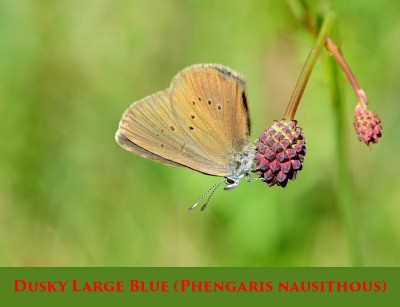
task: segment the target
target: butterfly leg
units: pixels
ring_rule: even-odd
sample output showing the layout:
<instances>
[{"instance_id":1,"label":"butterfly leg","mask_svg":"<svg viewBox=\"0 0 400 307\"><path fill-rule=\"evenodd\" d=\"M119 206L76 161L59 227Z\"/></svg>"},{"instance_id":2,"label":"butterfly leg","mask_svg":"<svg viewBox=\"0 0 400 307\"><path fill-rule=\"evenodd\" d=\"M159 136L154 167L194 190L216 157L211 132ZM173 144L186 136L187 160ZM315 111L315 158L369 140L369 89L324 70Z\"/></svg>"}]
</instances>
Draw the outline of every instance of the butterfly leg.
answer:
<instances>
[{"instance_id":1,"label":"butterfly leg","mask_svg":"<svg viewBox=\"0 0 400 307\"><path fill-rule=\"evenodd\" d=\"M246 177L246 180L249 182L255 182L261 180L261 181L265 181L265 179L263 178L251 178L249 173Z\"/></svg>"}]
</instances>

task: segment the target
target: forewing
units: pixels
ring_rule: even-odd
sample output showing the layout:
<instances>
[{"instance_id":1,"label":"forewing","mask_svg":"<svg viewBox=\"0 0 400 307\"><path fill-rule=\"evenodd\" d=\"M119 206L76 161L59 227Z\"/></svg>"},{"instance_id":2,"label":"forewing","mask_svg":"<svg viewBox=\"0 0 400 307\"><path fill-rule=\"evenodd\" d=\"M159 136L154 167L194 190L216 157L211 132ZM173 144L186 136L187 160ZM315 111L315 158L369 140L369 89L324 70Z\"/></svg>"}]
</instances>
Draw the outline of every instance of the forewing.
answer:
<instances>
[{"instance_id":1,"label":"forewing","mask_svg":"<svg viewBox=\"0 0 400 307\"><path fill-rule=\"evenodd\" d=\"M247 100L246 83L242 76L228 67L214 64L202 64L189 67L178 74L172 81L170 89L170 94L172 102L172 108L178 123L191 140L193 145L201 152L215 162L213 167L219 168L223 167L228 168L234 154L239 152L249 143L250 127L250 118Z\"/></svg>"}]
</instances>

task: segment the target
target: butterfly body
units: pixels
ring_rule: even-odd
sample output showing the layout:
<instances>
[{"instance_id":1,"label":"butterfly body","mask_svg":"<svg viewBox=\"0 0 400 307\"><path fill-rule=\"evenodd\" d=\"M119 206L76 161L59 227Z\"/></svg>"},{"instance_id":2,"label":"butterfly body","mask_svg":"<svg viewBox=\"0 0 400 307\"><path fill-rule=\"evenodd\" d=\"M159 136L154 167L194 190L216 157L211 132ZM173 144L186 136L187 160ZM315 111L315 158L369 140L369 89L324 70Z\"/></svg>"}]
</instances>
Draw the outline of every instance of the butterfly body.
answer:
<instances>
[{"instance_id":1,"label":"butterfly body","mask_svg":"<svg viewBox=\"0 0 400 307\"><path fill-rule=\"evenodd\" d=\"M191 169L209 175L225 177L226 189L231 189L237 186L243 177L248 177L251 171L254 157L254 146L250 142L251 123L246 88L246 82L241 75L228 67L216 64L199 64L188 67L177 74L172 80L169 88L146 97L132 104L124 113L121 120L115 137L118 144L129 151L148 159L168 165Z\"/></svg>"}]
</instances>

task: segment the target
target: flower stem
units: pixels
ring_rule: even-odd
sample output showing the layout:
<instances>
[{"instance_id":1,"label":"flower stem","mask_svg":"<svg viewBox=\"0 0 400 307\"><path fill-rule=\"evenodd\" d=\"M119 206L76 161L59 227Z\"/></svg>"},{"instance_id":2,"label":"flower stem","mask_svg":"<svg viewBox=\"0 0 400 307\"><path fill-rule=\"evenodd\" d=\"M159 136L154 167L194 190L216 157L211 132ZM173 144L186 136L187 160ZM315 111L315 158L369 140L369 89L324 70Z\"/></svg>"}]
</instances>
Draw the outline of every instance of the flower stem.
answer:
<instances>
[{"instance_id":1,"label":"flower stem","mask_svg":"<svg viewBox=\"0 0 400 307\"><path fill-rule=\"evenodd\" d=\"M339 49L321 28L317 39L320 44L321 34L324 34L323 38L323 43L332 56L329 62L330 74L330 89L334 111L336 134L335 142L337 167L335 168L337 181L336 194L338 207L343 223L348 246L349 260L352 266L361 266L361 253L356 230L355 205L356 203L352 188L353 186L349 172L349 162L346 150L346 136L344 122L344 105L341 93L341 88L339 84L339 66L348 78L355 92L361 108L365 108L367 103L367 99L364 92L359 86L352 72L343 57ZM308 20L316 20L306 2L302 0L297 0L302 8L302 20L303 26L311 35L315 37L317 32L314 26L315 22L305 22ZM291 102L295 103L297 97L292 97ZM297 88L302 83L300 77ZM289 106L287 112L288 115Z\"/></svg>"},{"instance_id":2,"label":"flower stem","mask_svg":"<svg viewBox=\"0 0 400 307\"><path fill-rule=\"evenodd\" d=\"M293 120L304 91L315 64L325 44L326 38L334 18L334 13L329 13L325 18L321 27L316 41L308 56L294 90L286 110L284 117L284 119L289 120Z\"/></svg>"},{"instance_id":3,"label":"flower stem","mask_svg":"<svg viewBox=\"0 0 400 307\"><path fill-rule=\"evenodd\" d=\"M364 92L360 87L355 77L350 68L344 59L338 46L328 37L326 40L325 45L328 50L337 63L343 71L347 77L354 91L360 106L364 109L366 109L367 102L367 98Z\"/></svg>"}]
</instances>

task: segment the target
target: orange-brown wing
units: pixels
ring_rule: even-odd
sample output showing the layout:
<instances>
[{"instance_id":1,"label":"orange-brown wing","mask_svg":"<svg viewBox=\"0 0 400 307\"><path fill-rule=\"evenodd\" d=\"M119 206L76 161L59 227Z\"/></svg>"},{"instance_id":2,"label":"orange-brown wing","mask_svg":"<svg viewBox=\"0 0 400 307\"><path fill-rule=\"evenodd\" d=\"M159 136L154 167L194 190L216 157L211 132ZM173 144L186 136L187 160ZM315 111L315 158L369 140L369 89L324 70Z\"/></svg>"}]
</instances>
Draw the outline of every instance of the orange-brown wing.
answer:
<instances>
[{"instance_id":1,"label":"orange-brown wing","mask_svg":"<svg viewBox=\"0 0 400 307\"><path fill-rule=\"evenodd\" d=\"M120 130L118 130L115 136L115 138L118 144L125 149L140 156L154 161L173 166L186 168L185 167L185 166L172 161L168 160L149 151L135 144L123 135Z\"/></svg>"},{"instance_id":2,"label":"orange-brown wing","mask_svg":"<svg viewBox=\"0 0 400 307\"><path fill-rule=\"evenodd\" d=\"M208 157L197 148L190 137L182 130L174 117L169 96L169 90L165 90L146 97L139 101L134 103L127 109L123 115L115 138L119 145L131 152L148 159L168 165L183 167L188 168L211 175L223 176L228 175L225 171L221 172L217 168L211 170L214 163L212 157Z\"/></svg>"},{"instance_id":3,"label":"orange-brown wing","mask_svg":"<svg viewBox=\"0 0 400 307\"><path fill-rule=\"evenodd\" d=\"M189 168L206 174L220 176L231 176L230 164L234 154L240 152L248 142L250 131L250 123L244 79L237 73L230 69L220 65L202 64L188 67L173 78L169 89L155 93L131 105L123 115L116 136L117 142L124 148L140 156L165 164Z\"/></svg>"},{"instance_id":4,"label":"orange-brown wing","mask_svg":"<svg viewBox=\"0 0 400 307\"><path fill-rule=\"evenodd\" d=\"M215 165L228 167L234 154L240 152L249 143L250 127L250 118L247 100L246 83L242 76L228 67L214 64L201 64L188 67L178 74L171 82L170 93L174 115L182 130L189 136L194 146L206 156L215 161Z\"/></svg>"}]
</instances>

